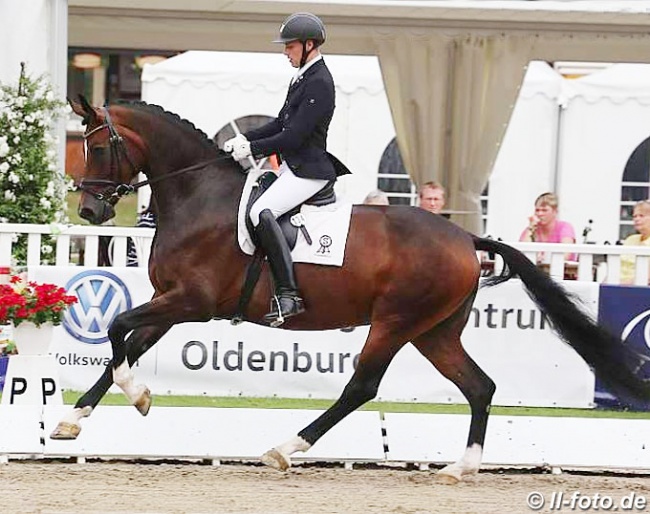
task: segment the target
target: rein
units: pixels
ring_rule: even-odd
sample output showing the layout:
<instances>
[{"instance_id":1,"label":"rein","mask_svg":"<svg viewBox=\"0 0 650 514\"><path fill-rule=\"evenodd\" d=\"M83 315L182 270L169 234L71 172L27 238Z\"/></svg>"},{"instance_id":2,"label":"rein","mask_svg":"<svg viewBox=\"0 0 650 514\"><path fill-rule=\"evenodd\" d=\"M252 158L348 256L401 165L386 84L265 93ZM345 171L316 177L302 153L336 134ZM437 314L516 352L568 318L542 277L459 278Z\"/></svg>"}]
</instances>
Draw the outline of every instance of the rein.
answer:
<instances>
[{"instance_id":1,"label":"rein","mask_svg":"<svg viewBox=\"0 0 650 514\"><path fill-rule=\"evenodd\" d=\"M111 180L99 179L82 179L78 187L98 200L114 205L123 197L136 191L141 187L155 183L159 181L203 168L211 164L228 159L233 159L230 155L219 156L219 157L191 165L152 179L148 179L132 184L119 183ZM84 134L83 139L87 140L90 136L104 129L108 129L111 154L111 171L113 167L114 157L119 169L120 155L122 153L135 174L139 174L142 170L136 168L121 135L117 132L107 108L104 106L105 122ZM104 192L97 192L92 189L98 187L105 187Z\"/></svg>"},{"instance_id":2,"label":"rein","mask_svg":"<svg viewBox=\"0 0 650 514\"><path fill-rule=\"evenodd\" d=\"M114 181L101 179L82 179L78 187L83 191L91 195L101 201L105 201L113 205L121 198L136 191L140 188L160 181L192 171L204 168L211 164L232 158L229 156L221 156L216 158L191 165L152 179L148 179L140 181L134 184L119 183ZM91 188L98 186L105 186L109 189L103 193L94 192Z\"/></svg>"}]
</instances>

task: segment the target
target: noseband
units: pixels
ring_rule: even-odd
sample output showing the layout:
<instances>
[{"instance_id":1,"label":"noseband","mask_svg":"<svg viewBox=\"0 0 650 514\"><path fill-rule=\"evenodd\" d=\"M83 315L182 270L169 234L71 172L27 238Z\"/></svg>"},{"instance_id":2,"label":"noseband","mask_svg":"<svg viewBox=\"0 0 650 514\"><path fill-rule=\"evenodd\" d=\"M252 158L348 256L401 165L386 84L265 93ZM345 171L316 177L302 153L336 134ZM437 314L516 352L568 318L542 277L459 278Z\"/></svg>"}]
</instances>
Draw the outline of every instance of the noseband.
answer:
<instances>
[{"instance_id":1,"label":"noseband","mask_svg":"<svg viewBox=\"0 0 650 514\"><path fill-rule=\"evenodd\" d=\"M232 159L228 155L195 164L152 179L143 180L134 184L127 184L105 179L82 179L78 187L83 191L96 199L107 203L112 206L116 204L120 198L134 192L142 187L176 175L203 168L217 161ZM104 123L96 127L83 135L85 141L94 134L105 129L109 130L110 162L111 176L115 170L119 170L121 157L125 158L135 175L144 171L136 167L122 136L118 132L112 121L108 108L103 107L105 119ZM100 192L95 190L101 188Z\"/></svg>"}]
</instances>

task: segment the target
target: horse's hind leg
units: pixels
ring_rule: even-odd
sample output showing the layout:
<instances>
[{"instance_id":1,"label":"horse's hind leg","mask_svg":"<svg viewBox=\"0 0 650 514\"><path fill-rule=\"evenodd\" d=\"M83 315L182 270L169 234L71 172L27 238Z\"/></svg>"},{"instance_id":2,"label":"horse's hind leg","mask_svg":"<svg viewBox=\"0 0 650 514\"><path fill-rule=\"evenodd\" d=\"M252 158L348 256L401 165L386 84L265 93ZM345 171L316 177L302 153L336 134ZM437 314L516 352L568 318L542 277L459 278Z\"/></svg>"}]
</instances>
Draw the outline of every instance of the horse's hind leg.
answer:
<instances>
[{"instance_id":1,"label":"horse's hind leg","mask_svg":"<svg viewBox=\"0 0 650 514\"><path fill-rule=\"evenodd\" d=\"M64 417L50 435L51 439L75 439L81 431L80 419L88 417L107 392L113 383L113 366L110 362L98 380L76 403L72 411ZM127 342L129 350L125 363L131 366L152 346L166 333L169 327L160 328L154 327L143 327L133 331ZM143 398L140 404L148 410L151 401L150 394L148 398Z\"/></svg>"},{"instance_id":2,"label":"horse's hind leg","mask_svg":"<svg viewBox=\"0 0 650 514\"><path fill-rule=\"evenodd\" d=\"M413 344L443 375L454 383L468 400L471 410L471 418L470 429L465 453L461 459L439 471L438 475L444 482L455 483L461 480L463 476L477 473L480 466L491 401L495 390L495 384L470 357L461 345L460 335L466 323L467 314L459 311L455 316L414 339Z\"/></svg>"},{"instance_id":3,"label":"horse's hind leg","mask_svg":"<svg viewBox=\"0 0 650 514\"><path fill-rule=\"evenodd\" d=\"M290 440L270 450L263 455L261 460L265 464L281 471L287 470L291 466L290 456L297 451L306 451L328 431L349 414L376 396L380 382L389 364L399 349L404 345L406 340L391 345L386 342L398 340L386 331L373 325L367 339L352 377L344 389L339 399L324 413Z\"/></svg>"}]
</instances>

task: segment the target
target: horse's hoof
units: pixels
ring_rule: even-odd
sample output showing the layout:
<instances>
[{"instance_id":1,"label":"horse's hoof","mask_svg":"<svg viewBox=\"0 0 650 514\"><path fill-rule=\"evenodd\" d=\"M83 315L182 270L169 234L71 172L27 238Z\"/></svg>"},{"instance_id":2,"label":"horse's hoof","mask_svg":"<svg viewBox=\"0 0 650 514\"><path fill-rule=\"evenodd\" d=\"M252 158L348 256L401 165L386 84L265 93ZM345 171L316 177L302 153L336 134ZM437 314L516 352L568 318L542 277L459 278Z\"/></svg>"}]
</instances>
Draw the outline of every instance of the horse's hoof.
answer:
<instances>
[{"instance_id":1,"label":"horse's hoof","mask_svg":"<svg viewBox=\"0 0 650 514\"><path fill-rule=\"evenodd\" d=\"M270 467L280 471L287 471L291 465L289 460L276 449L273 449L266 452L261 458L262 463Z\"/></svg>"},{"instance_id":2,"label":"horse's hoof","mask_svg":"<svg viewBox=\"0 0 650 514\"><path fill-rule=\"evenodd\" d=\"M151 397L151 393L148 387L142 386L143 390L137 399L133 404L143 417L148 414L152 402Z\"/></svg>"},{"instance_id":3,"label":"horse's hoof","mask_svg":"<svg viewBox=\"0 0 650 514\"><path fill-rule=\"evenodd\" d=\"M66 422L63 421L58 423L57 427L54 429L50 435L50 439L68 440L72 440L76 439L79 434L81 430L81 426L78 424Z\"/></svg>"},{"instance_id":4,"label":"horse's hoof","mask_svg":"<svg viewBox=\"0 0 650 514\"><path fill-rule=\"evenodd\" d=\"M461 477L452 474L442 473L438 472L435 476L437 482L446 485L456 485L461 481Z\"/></svg>"}]
</instances>

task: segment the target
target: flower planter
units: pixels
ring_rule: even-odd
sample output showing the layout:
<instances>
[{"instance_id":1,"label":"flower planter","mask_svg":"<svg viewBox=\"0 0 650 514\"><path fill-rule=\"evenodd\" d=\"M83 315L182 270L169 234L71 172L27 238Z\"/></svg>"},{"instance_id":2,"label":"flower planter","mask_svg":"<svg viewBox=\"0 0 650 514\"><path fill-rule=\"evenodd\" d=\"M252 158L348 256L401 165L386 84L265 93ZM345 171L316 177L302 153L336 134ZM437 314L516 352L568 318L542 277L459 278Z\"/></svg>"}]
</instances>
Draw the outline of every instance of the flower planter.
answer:
<instances>
[{"instance_id":1,"label":"flower planter","mask_svg":"<svg viewBox=\"0 0 650 514\"><path fill-rule=\"evenodd\" d=\"M13 328L13 340L16 346L19 355L48 355L50 345L53 338L54 325L51 323L47 323L37 326L31 322L24 322Z\"/></svg>"}]
</instances>

